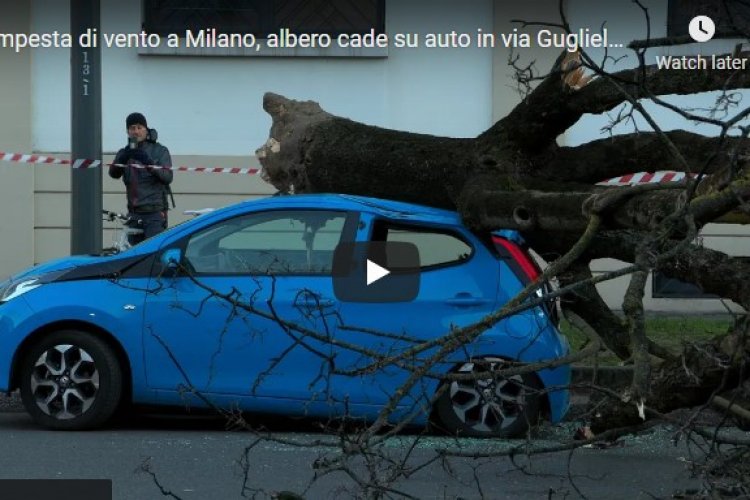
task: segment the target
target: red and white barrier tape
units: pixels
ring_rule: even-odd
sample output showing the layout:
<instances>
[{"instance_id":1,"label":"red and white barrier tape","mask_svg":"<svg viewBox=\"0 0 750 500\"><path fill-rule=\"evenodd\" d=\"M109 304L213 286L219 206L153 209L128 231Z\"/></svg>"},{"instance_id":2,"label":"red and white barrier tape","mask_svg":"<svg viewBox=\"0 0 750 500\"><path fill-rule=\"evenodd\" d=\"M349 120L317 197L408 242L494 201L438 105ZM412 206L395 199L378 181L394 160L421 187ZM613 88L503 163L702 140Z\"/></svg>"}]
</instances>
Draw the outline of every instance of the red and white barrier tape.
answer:
<instances>
[{"instance_id":1,"label":"red and white barrier tape","mask_svg":"<svg viewBox=\"0 0 750 500\"><path fill-rule=\"evenodd\" d=\"M69 160L62 159L46 156L11 153L0 152L0 161L20 163L39 164L73 165L73 168L79 168L98 167L101 163L99 160L76 160L74 163Z\"/></svg>"},{"instance_id":2,"label":"red and white barrier tape","mask_svg":"<svg viewBox=\"0 0 750 500\"><path fill-rule=\"evenodd\" d=\"M0 152L0 162L6 162L36 164L61 165L68 165L74 168L93 168L101 166L102 162L98 160L79 159L74 161L47 156L10 153ZM260 173L260 169L256 168L224 167L208 167L204 166L192 167L185 166L169 167L154 165L151 168L163 168L183 172L214 173L224 173L237 174L256 175ZM123 166L127 165L117 164L108 164L106 165ZM146 168L146 166L137 166L137 168Z\"/></svg>"},{"instance_id":3,"label":"red and white barrier tape","mask_svg":"<svg viewBox=\"0 0 750 500\"><path fill-rule=\"evenodd\" d=\"M597 185L614 186L619 186L652 183L661 183L682 181L686 176L685 172L667 171L657 171L655 172L640 172L612 178L597 183ZM690 173L689 176L694 177L698 174Z\"/></svg>"},{"instance_id":4,"label":"red and white barrier tape","mask_svg":"<svg viewBox=\"0 0 750 500\"><path fill-rule=\"evenodd\" d=\"M658 183L675 182L683 180L686 176L685 172L667 171L658 171L654 172L640 172L616 177L598 182L597 185L614 186L619 186L649 183ZM90 168L99 167L102 163L101 161L80 159L74 161L46 156L0 152L0 161L33 164L70 165L74 168ZM172 171L207 173L223 173L253 175L258 175L262 171L257 168L219 167L210 167L200 166L196 167L179 166L171 167ZM153 165L152 168L171 168ZM127 166L120 164L108 164L106 165ZM688 174L693 178L697 174ZM137 168L146 168L144 165Z\"/></svg>"}]
</instances>

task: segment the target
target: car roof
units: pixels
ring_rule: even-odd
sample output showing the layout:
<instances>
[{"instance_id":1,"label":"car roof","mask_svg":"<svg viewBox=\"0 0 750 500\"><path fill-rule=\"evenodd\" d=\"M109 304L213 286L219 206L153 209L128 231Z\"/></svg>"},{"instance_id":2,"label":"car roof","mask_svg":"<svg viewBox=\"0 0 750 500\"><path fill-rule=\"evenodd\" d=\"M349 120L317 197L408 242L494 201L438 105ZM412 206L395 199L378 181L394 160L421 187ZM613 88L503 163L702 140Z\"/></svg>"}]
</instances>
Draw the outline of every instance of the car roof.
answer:
<instances>
[{"instance_id":1,"label":"car roof","mask_svg":"<svg viewBox=\"0 0 750 500\"><path fill-rule=\"evenodd\" d=\"M275 196L258 200L247 201L239 204L244 207L249 203L256 207L262 206L267 209L296 207L303 208L320 208L361 211L368 212L393 219L420 221L440 224L461 225L461 219L457 212L412 203L368 197L344 194L297 194Z\"/></svg>"}]
</instances>

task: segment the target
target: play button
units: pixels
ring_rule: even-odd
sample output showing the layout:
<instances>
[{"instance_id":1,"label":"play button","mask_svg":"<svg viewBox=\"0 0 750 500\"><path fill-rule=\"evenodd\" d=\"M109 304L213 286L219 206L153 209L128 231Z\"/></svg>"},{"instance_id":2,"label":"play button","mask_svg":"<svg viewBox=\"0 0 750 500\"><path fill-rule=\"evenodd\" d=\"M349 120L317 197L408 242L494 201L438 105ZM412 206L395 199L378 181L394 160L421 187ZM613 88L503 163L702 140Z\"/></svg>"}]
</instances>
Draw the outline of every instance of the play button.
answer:
<instances>
[{"instance_id":1,"label":"play button","mask_svg":"<svg viewBox=\"0 0 750 500\"><path fill-rule=\"evenodd\" d=\"M413 300L419 293L420 273L419 254L416 246L410 243L398 242L348 242L338 244L334 252L333 271L334 293L338 299L344 302L404 302Z\"/></svg>"},{"instance_id":2,"label":"play button","mask_svg":"<svg viewBox=\"0 0 750 500\"><path fill-rule=\"evenodd\" d=\"M367 258L366 265L366 285L368 286L377 281L390 274L390 271L372 261Z\"/></svg>"}]
</instances>

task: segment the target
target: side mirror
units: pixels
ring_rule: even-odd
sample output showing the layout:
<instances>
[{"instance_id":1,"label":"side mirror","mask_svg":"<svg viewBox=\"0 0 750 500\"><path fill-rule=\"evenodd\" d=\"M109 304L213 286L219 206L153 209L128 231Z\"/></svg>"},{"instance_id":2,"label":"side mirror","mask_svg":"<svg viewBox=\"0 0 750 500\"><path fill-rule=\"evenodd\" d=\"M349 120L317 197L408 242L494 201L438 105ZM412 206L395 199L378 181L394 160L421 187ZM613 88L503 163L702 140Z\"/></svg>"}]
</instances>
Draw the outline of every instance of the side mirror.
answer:
<instances>
[{"instance_id":1,"label":"side mirror","mask_svg":"<svg viewBox=\"0 0 750 500\"><path fill-rule=\"evenodd\" d=\"M165 251L161 254L160 261L164 269L176 270L181 262L181 250L177 248L172 248Z\"/></svg>"}]
</instances>

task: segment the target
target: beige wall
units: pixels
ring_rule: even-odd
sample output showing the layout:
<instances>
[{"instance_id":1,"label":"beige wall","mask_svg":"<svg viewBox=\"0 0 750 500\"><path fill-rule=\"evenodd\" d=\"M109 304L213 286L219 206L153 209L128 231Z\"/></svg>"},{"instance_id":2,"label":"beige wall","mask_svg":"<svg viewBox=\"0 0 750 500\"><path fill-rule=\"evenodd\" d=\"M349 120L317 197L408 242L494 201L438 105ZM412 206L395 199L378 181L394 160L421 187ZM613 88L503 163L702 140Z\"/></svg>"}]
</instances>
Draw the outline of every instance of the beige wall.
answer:
<instances>
[{"instance_id":1,"label":"beige wall","mask_svg":"<svg viewBox=\"0 0 750 500\"><path fill-rule=\"evenodd\" d=\"M34 248L34 168L0 162L0 212L2 219L0 226L0 279L32 263ZM29 152L32 146L31 127L31 119L32 115L30 89L31 59L30 51L16 53L12 50L0 50L0 134L0 151L9 152ZM26 2L17 2L11 7L4 7L0 22L0 32L6 33L16 31L18 26L30 26L30 9Z\"/></svg>"},{"instance_id":2,"label":"beige wall","mask_svg":"<svg viewBox=\"0 0 750 500\"><path fill-rule=\"evenodd\" d=\"M266 141L271 119L261 108L263 92L275 91L296 99L315 99L328 111L373 125L451 136L474 136L489 124L491 113L491 54L484 50L437 51L427 48L392 51L385 57L208 57L183 57L147 56L140 49L102 48L102 122L103 148L111 153L124 142L123 119L130 112L140 110L158 130L178 165L257 166L251 152ZM31 140L9 140L7 147L14 151L43 153L66 158L70 149L70 69L69 48L40 48L21 52L31 58L31 71L9 86L31 90L32 107L20 115L31 124ZM14 272L33 263L69 254L70 172L64 167L39 167L26 169L33 173L22 191L16 181L8 191L27 194L26 202L13 204L31 218L12 222L13 235L25 230L34 246L4 251L18 259L0 265L0 275ZM475 1L469 9L450 0L411 0L407 2L392 0L386 10L389 29L399 32L445 30L473 31L479 23L486 31L491 28L491 0ZM171 216L172 224L181 221L183 209L225 205L249 197L267 195L273 191L257 177L223 174L177 174L174 187L178 208ZM21 0L32 5L24 19L12 21L8 32L69 32L69 0ZM137 33L141 25L140 2L102 1L101 33ZM104 176L104 207L125 208L122 184ZM2 163L4 170L21 172L23 165ZM17 96L0 96L2 102L18 102ZM473 99L462 99L468 93Z\"/></svg>"}]
</instances>

